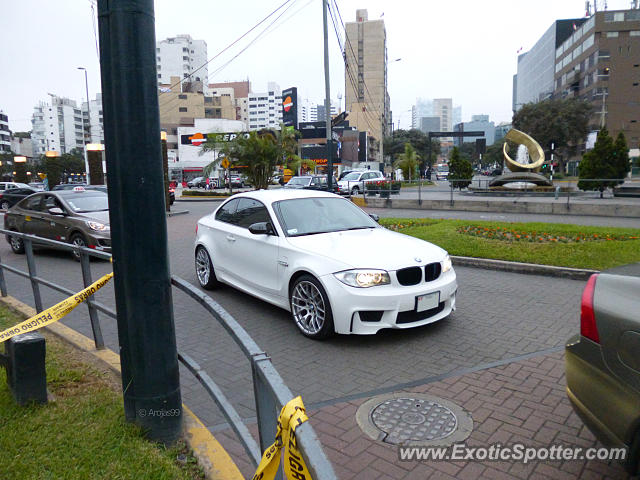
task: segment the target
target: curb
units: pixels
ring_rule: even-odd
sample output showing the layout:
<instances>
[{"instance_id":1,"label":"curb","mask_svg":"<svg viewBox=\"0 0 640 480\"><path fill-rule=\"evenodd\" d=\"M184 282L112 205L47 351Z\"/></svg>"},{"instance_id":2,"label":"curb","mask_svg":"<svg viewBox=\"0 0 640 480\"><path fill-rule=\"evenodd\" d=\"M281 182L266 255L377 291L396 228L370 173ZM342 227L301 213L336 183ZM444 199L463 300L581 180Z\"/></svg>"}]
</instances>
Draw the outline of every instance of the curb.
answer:
<instances>
[{"instance_id":1,"label":"curb","mask_svg":"<svg viewBox=\"0 0 640 480\"><path fill-rule=\"evenodd\" d=\"M192 450L200 465L204 470L206 478L210 480L243 480L242 474L227 452L200 420L187 406L183 404L183 438ZM92 340L59 322L43 328L73 347L90 354L102 362L120 377L120 356L109 349L96 350ZM28 318L37 314L36 310L13 297L0 297L0 302L13 311Z\"/></svg>"},{"instance_id":2,"label":"curb","mask_svg":"<svg viewBox=\"0 0 640 480\"><path fill-rule=\"evenodd\" d=\"M461 266L487 269L525 274L530 274L566 278L578 280L587 280L593 273L600 273L596 270L582 269L535 264L509 261L480 258L456 256L451 256L452 261L455 266Z\"/></svg>"},{"instance_id":3,"label":"curb","mask_svg":"<svg viewBox=\"0 0 640 480\"><path fill-rule=\"evenodd\" d=\"M179 211L171 212L166 212L166 216L169 217L170 217L187 214L191 213L189 211L189 210L181 210Z\"/></svg>"}]
</instances>

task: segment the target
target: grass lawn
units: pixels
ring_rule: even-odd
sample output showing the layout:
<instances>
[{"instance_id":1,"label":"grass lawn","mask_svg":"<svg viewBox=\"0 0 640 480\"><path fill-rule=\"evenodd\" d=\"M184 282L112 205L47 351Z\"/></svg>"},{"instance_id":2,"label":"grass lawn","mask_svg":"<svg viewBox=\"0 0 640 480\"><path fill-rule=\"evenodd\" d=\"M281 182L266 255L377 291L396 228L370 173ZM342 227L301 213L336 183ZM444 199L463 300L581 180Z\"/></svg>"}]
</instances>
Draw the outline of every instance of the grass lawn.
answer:
<instances>
[{"instance_id":1,"label":"grass lawn","mask_svg":"<svg viewBox=\"0 0 640 480\"><path fill-rule=\"evenodd\" d=\"M640 229L537 223L514 223L465 220L412 219L390 218L380 219L380 224L403 233L432 242L445 249L452 255L505 260L530 263L600 270L630 263L640 262ZM465 229L476 234L465 233Z\"/></svg>"},{"instance_id":2,"label":"grass lawn","mask_svg":"<svg viewBox=\"0 0 640 480\"><path fill-rule=\"evenodd\" d=\"M47 353L46 360L48 387L54 398L47 405L22 407L16 405L7 386L5 369L0 367L0 451L3 459L0 463L0 479L22 480L105 479L199 479L205 477L181 441L175 448L167 449L144 440L138 428L125 422L119 382L108 370L102 371L99 365L87 365L85 355L45 332ZM0 331L20 322L21 318L0 305ZM177 456L187 454L184 463L177 463Z\"/></svg>"}]
</instances>

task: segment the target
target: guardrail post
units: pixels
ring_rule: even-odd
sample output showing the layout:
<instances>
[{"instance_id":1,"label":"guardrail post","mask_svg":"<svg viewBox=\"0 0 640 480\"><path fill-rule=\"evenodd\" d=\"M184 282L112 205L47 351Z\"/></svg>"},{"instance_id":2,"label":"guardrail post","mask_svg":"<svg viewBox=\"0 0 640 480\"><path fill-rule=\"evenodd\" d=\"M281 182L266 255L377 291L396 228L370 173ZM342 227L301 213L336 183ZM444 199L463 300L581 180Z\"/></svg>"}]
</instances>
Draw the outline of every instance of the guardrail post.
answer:
<instances>
[{"instance_id":1,"label":"guardrail post","mask_svg":"<svg viewBox=\"0 0 640 480\"><path fill-rule=\"evenodd\" d=\"M97 350L104 348L104 342L99 321L98 312L93 303L92 297L86 300L95 344ZM85 288L93 283L91 273L89 256L84 252L80 251L80 260L84 286Z\"/></svg>"},{"instance_id":2,"label":"guardrail post","mask_svg":"<svg viewBox=\"0 0 640 480\"><path fill-rule=\"evenodd\" d=\"M4 275L4 269L2 266L1 258L0 261L0 294L2 297L6 297L8 295L7 290L6 283Z\"/></svg>"},{"instance_id":3,"label":"guardrail post","mask_svg":"<svg viewBox=\"0 0 640 480\"><path fill-rule=\"evenodd\" d=\"M450 206L453 206L454 204L453 195L453 191L454 187L452 181L450 181Z\"/></svg>"},{"instance_id":4,"label":"guardrail post","mask_svg":"<svg viewBox=\"0 0 640 480\"><path fill-rule=\"evenodd\" d=\"M40 291L38 282L35 280L36 274L36 268L34 258L32 241L28 238L23 238L29 273L29 276L32 287L34 299L35 307L38 313L42 311L43 309Z\"/></svg>"},{"instance_id":5,"label":"guardrail post","mask_svg":"<svg viewBox=\"0 0 640 480\"><path fill-rule=\"evenodd\" d=\"M260 448L262 453L273 443L277 430L277 419L279 412L276 400L272 394L270 389L262 375L260 375L259 371L258 363L266 361L271 362L270 357L264 353L252 357L251 362L256 410L257 421L259 433ZM276 476L276 480L282 480L282 469L280 468Z\"/></svg>"},{"instance_id":6,"label":"guardrail post","mask_svg":"<svg viewBox=\"0 0 640 480\"><path fill-rule=\"evenodd\" d=\"M422 205L421 194L421 179L419 179L418 182L418 204L421 205Z\"/></svg>"}]
</instances>

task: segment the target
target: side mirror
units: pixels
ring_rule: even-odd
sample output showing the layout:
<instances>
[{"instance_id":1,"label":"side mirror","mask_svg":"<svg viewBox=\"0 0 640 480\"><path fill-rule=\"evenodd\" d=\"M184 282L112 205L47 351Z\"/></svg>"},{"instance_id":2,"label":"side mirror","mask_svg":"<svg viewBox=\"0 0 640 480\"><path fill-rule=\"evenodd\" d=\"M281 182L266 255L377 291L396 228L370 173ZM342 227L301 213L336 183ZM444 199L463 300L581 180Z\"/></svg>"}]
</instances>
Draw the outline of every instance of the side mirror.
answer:
<instances>
[{"instance_id":1,"label":"side mirror","mask_svg":"<svg viewBox=\"0 0 640 480\"><path fill-rule=\"evenodd\" d=\"M274 231L272 225L268 222L257 222L249 226L249 232L253 234L260 235L273 235Z\"/></svg>"},{"instance_id":2,"label":"side mirror","mask_svg":"<svg viewBox=\"0 0 640 480\"><path fill-rule=\"evenodd\" d=\"M65 214L65 213L61 208L57 207L53 207L48 209L48 212L53 215L60 216L64 216Z\"/></svg>"},{"instance_id":3,"label":"side mirror","mask_svg":"<svg viewBox=\"0 0 640 480\"><path fill-rule=\"evenodd\" d=\"M379 223L379 217L380 219L379 215L372 213L368 215L375 221Z\"/></svg>"}]
</instances>

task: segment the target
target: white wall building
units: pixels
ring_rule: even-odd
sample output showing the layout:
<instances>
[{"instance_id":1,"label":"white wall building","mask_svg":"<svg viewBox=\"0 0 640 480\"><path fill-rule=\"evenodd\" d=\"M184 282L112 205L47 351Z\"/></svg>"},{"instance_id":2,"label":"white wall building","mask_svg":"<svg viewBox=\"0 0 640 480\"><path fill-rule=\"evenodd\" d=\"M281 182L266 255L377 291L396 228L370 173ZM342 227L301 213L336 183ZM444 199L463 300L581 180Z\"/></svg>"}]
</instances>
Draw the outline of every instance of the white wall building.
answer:
<instances>
[{"instance_id":1,"label":"white wall building","mask_svg":"<svg viewBox=\"0 0 640 480\"><path fill-rule=\"evenodd\" d=\"M210 152L200 155L202 142L208 133L230 133L241 132L245 130L245 126L244 122L238 120L216 119L194 119L194 126L182 127L177 127L178 153L178 158L169 158L170 179L175 180L182 180L186 181L202 175L203 168L217 158L217 152ZM222 174L222 167L218 166L218 173L211 175L219 178Z\"/></svg>"},{"instance_id":2,"label":"white wall building","mask_svg":"<svg viewBox=\"0 0 640 480\"><path fill-rule=\"evenodd\" d=\"M249 93L248 102L248 116L249 130L259 130L263 128L274 128L278 129L282 120L282 91L278 84L272 82L268 82L268 92L258 93Z\"/></svg>"},{"instance_id":3,"label":"white wall building","mask_svg":"<svg viewBox=\"0 0 640 480\"><path fill-rule=\"evenodd\" d=\"M76 147L82 148L84 144L82 111L77 106L76 101L51 95L51 104L41 101L34 109L32 117L32 136L34 156L42 155L48 150L57 151L62 154L69 153Z\"/></svg>"},{"instance_id":4,"label":"white wall building","mask_svg":"<svg viewBox=\"0 0 640 480\"><path fill-rule=\"evenodd\" d=\"M11 142L9 126L8 120L8 116L0 110L0 153L8 153L11 149Z\"/></svg>"},{"instance_id":5,"label":"white wall building","mask_svg":"<svg viewBox=\"0 0 640 480\"><path fill-rule=\"evenodd\" d=\"M102 100L102 94L97 92L95 100L90 100L89 109L87 112L87 102L82 102L83 125L85 129L85 135L88 143L104 143L103 115ZM88 131L89 125L90 123L90 131ZM88 118L90 114L90 119Z\"/></svg>"},{"instance_id":6,"label":"white wall building","mask_svg":"<svg viewBox=\"0 0 640 480\"><path fill-rule=\"evenodd\" d=\"M193 40L190 35L178 35L178 36L170 38L157 42L156 49L157 74L158 84L170 84L170 80L172 76L177 76L183 79L187 79L192 82L202 82L203 88L206 89L208 84L207 49L207 43L203 40Z\"/></svg>"}]
</instances>

